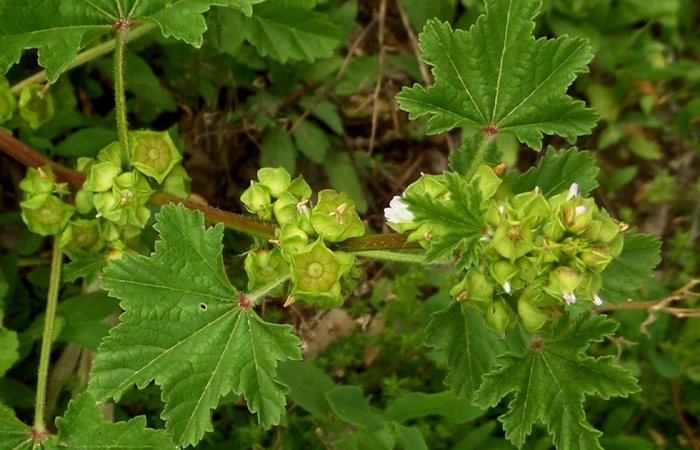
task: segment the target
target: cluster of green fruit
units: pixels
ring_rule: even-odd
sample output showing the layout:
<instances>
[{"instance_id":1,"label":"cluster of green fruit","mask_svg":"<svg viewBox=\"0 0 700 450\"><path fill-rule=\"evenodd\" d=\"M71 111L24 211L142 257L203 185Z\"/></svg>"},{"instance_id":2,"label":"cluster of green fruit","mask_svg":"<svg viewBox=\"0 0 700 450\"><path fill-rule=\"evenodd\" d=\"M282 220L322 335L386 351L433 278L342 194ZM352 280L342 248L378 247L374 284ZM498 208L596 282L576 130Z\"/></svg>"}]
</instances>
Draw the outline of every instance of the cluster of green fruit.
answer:
<instances>
[{"instance_id":1,"label":"cluster of green fruit","mask_svg":"<svg viewBox=\"0 0 700 450\"><path fill-rule=\"evenodd\" d=\"M288 172L282 168L263 168L258 171L258 179L241 195L241 200L249 211L263 220L275 220L278 225L275 238L267 242L259 242L247 255L245 266L249 279L248 290L262 289L282 279L291 278L291 284L287 305L299 300L321 307L337 307L343 304L343 293L354 290L354 280L358 275L353 254L328 248L327 244L343 241L349 238L364 236L365 229L355 209L354 201L345 193L328 190L319 191L315 206L311 204L311 189L302 176L292 180ZM272 295L281 295L284 286L280 286Z\"/></svg>"},{"instance_id":2,"label":"cluster of green fruit","mask_svg":"<svg viewBox=\"0 0 700 450\"><path fill-rule=\"evenodd\" d=\"M0 125L3 124L12 128L16 128L21 122L16 121L15 111L18 110L20 119L32 129L37 129L53 117L55 113L54 101L51 93L46 90L46 87L36 83L25 85L20 92L18 100L16 99L5 77L0 72Z\"/></svg>"},{"instance_id":3,"label":"cluster of green fruit","mask_svg":"<svg viewBox=\"0 0 700 450\"><path fill-rule=\"evenodd\" d=\"M49 166L37 169L29 169L26 177L20 185L24 192L24 201L20 204L23 218L30 230L41 235L60 235L60 245L69 255L76 250L95 252L107 247L122 251L131 245L140 234L152 214L146 204L151 195L158 191L181 198L187 198L189 194L190 179L180 164L182 156L167 132L136 131L129 133L130 157L124 156L119 142L112 143L100 151L96 158L79 158L76 167L87 175L85 182L72 198L73 204L67 203L70 193L65 183L58 183Z\"/></svg>"},{"instance_id":4,"label":"cluster of green fruit","mask_svg":"<svg viewBox=\"0 0 700 450\"><path fill-rule=\"evenodd\" d=\"M482 165L476 173L471 184L478 189L482 203L478 209L480 213L480 242L473 248L478 248L479 258L464 265L467 273L450 292L455 298L482 311L489 326L502 334L519 320L528 331L537 331L556 320L568 305L581 301L601 306L602 273L613 259L621 253L626 225L611 218L606 211L598 208L593 199L580 196L575 182L567 191L546 198L539 189L515 195L490 166ZM436 225L429 220L411 220L410 208L399 199L395 199L388 216L395 219L392 226L403 231L414 230L411 236L428 247L444 232L444 225ZM405 195L413 195L417 192L429 194L436 202L449 201L451 195L443 176L430 176L422 178L408 188ZM467 257L473 259L473 255L461 255L460 259Z\"/></svg>"}]
</instances>

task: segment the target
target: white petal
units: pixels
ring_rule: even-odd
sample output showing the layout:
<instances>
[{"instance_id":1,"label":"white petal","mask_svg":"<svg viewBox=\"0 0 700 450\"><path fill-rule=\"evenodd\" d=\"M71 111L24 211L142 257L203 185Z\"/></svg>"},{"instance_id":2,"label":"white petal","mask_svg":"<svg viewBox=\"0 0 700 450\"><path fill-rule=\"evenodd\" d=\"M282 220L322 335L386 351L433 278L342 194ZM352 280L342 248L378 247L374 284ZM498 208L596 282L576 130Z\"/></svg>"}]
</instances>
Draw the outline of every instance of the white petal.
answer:
<instances>
[{"instance_id":1,"label":"white petal","mask_svg":"<svg viewBox=\"0 0 700 450\"><path fill-rule=\"evenodd\" d=\"M503 288L506 293L511 293L511 285L509 281L505 281L503 284Z\"/></svg>"},{"instance_id":2,"label":"white petal","mask_svg":"<svg viewBox=\"0 0 700 450\"><path fill-rule=\"evenodd\" d=\"M596 293L595 295L594 293L594 298L593 303L597 306L602 306L603 302L603 301L600 296Z\"/></svg>"},{"instance_id":3,"label":"white petal","mask_svg":"<svg viewBox=\"0 0 700 450\"><path fill-rule=\"evenodd\" d=\"M563 297L567 304L567 305L571 305L575 303L577 299L574 293L566 293L562 295L564 296Z\"/></svg>"},{"instance_id":4,"label":"white petal","mask_svg":"<svg viewBox=\"0 0 700 450\"><path fill-rule=\"evenodd\" d=\"M504 213L505 211L505 206L503 205L499 205L497 208L500 213Z\"/></svg>"},{"instance_id":5,"label":"white petal","mask_svg":"<svg viewBox=\"0 0 700 450\"><path fill-rule=\"evenodd\" d=\"M390 207L384 209L385 217L388 222L397 223L402 223L409 222L413 221L414 217L412 213L408 210L408 206L403 202L401 197L395 195L390 202Z\"/></svg>"},{"instance_id":6,"label":"white petal","mask_svg":"<svg viewBox=\"0 0 700 450\"><path fill-rule=\"evenodd\" d=\"M585 213L587 211L587 207L584 205L580 205L575 208L575 216L578 216Z\"/></svg>"},{"instance_id":7,"label":"white petal","mask_svg":"<svg viewBox=\"0 0 700 450\"><path fill-rule=\"evenodd\" d=\"M569 189L566 199L567 201L570 200L575 197L578 193L579 185L576 183L572 183L572 184Z\"/></svg>"}]
</instances>

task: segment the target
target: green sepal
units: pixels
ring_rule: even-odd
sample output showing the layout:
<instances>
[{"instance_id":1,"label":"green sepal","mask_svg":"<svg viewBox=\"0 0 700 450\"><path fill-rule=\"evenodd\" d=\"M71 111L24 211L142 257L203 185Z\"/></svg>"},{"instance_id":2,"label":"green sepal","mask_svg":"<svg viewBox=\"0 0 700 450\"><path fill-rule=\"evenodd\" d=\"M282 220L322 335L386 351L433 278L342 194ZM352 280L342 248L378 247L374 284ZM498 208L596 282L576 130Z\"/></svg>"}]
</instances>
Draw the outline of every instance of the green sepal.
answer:
<instances>
[{"instance_id":1,"label":"green sepal","mask_svg":"<svg viewBox=\"0 0 700 450\"><path fill-rule=\"evenodd\" d=\"M348 195L343 192L339 192L332 190L324 190L318 193L318 203L314 208L311 215L311 222L314 229L319 236L330 242L339 242L354 237L362 237L365 233L365 228L355 209L355 203Z\"/></svg>"},{"instance_id":2,"label":"green sepal","mask_svg":"<svg viewBox=\"0 0 700 450\"><path fill-rule=\"evenodd\" d=\"M289 276L289 265L282 256L280 249L276 248L271 250L261 250L248 252L244 264L248 279L247 289L250 291L267 286L284 277ZM281 296L285 286L281 285L268 294L273 297Z\"/></svg>"},{"instance_id":3,"label":"green sepal","mask_svg":"<svg viewBox=\"0 0 700 450\"><path fill-rule=\"evenodd\" d=\"M131 152L131 166L138 170L143 174L154 179L159 183L163 183L163 181L174 166L182 161L182 156L167 131L159 132L147 130L133 131L129 133L129 141Z\"/></svg>"},{"instance_id":4,"label":"green sepal","mask_svg":"<svg viewBox=\"0 0 700 450\"><path fill-rule=\"evenodd\" d=\"M7 80L1 72L0 74L0 123L3 123L13 117L15 109L17 109L17 102L14 97L10 88L10 86Z\"/></svg>"},{"instance_id":5,"label":"green sepal","mask_svg":"<svg viewBox=\"0 0 700 450\"><path fill-rule=\"evenodd\" d=\"M483 164L478 167L473 176L473 180L477 183L477 187L481 193L483 201L484 200L490 199L496 192L503 181L494 171L489 165Z\"/></svg>"},{"instance_id":6,"label":"green sepal","mask_svg":"<svg viewBox=\"0 0 700 450\"><path fill-rule=\"evenodd\" d=\"M187 199L191 192L191 184L192 180L182 166L177 165L170 171L163 181L162 185L160 187L160 191L165 194L180 198Z\"/></svg>"},{"instance_id":7,"label":"green sepal","mask_svg":"<svg viewBox=\"0 0 700 450\"><path fill-rule=\"evenodd\" d=\"M59 244L70 256L70 252L74 250L80 250L88 252L95 252L101 250L105 245L105 241L102 236L99 220L95 219L90 220L84 219L76 219L70 221L62 233Z\"/></svg>"},{"instance_id":8,"label":"green sepal","mask_svg":"<svg viewBox=\"0 0 700 450\"><path fill-rule=\"evenodd\" d=\"M267 187L272 198L278 198L282 192L286 191L291 186L291 176L283 167L273 168L266 167L258 170L257 175L259 183Z\"/></svg>"},{"instance_id":9,"label":"green sepal","mask_svg":"<svg viewBox=\"0 0 700 450\"><path fill-rule=\"evenodd\" d=\"M540 330L549 320L549 316L538 308L533 302L537 295L533 287L528 287L523 291L518 299L517 309L520 320L526 330L530 332L534 332Z\"/></svg>"},{"instance_id":10,"label":"green sepal","mask_svg":"<svg viewBox=\"0 0 700 450\"><path fill-rule=\"evenodd\" d=\"M505 300L501 298L497 298L487 309L485 313L485 323L500 335L504 335L507 329L513 324L517 323L517 317L512 309Z\"/></svg>"},{"instance_id":11,"label":"green sepal","mask_svg":"<svg viewBox=\"0 0 700 450\"><path fill-rule=\"evenodd\" d=\"M241 201L249 212L255 213L263 220L270 220L272 217L272 209L271 198L269 190L266 186L252 180L250 186L243 193L240 197Z\"/></svg>"},{"instance_id":12,"label":"green sepal","mask_svg":"<svg viewBox=\"0 0 700 450\"><path fill-rule=\"evenodd\" d=\"M291 256L292 266L291 276L292 284L291 296L303 300L310 304L324 308L340 307L344 301L341 291L340 279L346 275L354 264L355 258L352 254L339 251L333 252L326 247L322 239L318 239Z\"/></svg>"},{"instance_id":13,"label":"green sepal","mask_svg":"<svg viewBox=\"0 0 700 450\"><path fill-rule=\"evenodd\" d=\"M120 143L115 141L109 144L99 151L96 159L101 162L110 162L119 167L123 170L125 167L125 162L123 158L121 147Z\"/></svg>"},{"instance_id":14,"label":"green sepal","mask_svg":"<svg viewBox=\"0 0 700 450\"><path fill-rule=\"evenodd\" d=\"M308 200L300 200L294 195L287 191L280 194L278 199L273 203L273 211L276 221L282 226L289 224L295 225L301 228L308 234L315 234L311 222L311 212L308 204Z\"/></svg>"},{"instance_id":15,"label":"green sepal","mask_svg":"<svg viewBox=\"0 0 700 450\"><path fill-rule=\"evenodd\" d=\"M111 190L114 184L115 178L121 174L122 172L121 166L109 161L94 163L90 168L89 173L83 186L84 189L94 192L105 192Z\"/></svg>"},{"instance_id":16,"label":"green sepal","mask_svg":"<svg viewBox=\"0 0 700 450\"><path fill-rule=\"evenodd\" d=\"M27 169L25 178L20 182L19 186L24 192L25 197L44 194L61 193L65 193L67 190L65 183L57 184L50 164L39 168L35 168L31 167Z\"/></svg>"},{"instance_id":17,"label":"green sepal","mask_svg":"<svg viewBox=\"0 0 700 450\"><path fill-rule=\"evenodd\" d=\"M293 180L286 190L300 199L307 199L311 197L312 191L310 187L303 177L300 176Z\"/></svg>"},{"instance_id":18,"label":"green sepal","mask_svg":"<svg viewBox=\"0 0 700 450\"><path fill-rule=\"evenodd\" d=\"M22 211L21 215L29 230L42 236L57 235L64 229L75 211L75 207L67 204L57 197L50 194L40 194L32 197L20 203Z\"/></svg>"},{"instance_id":19,"label":"green sepal","mask_svg":"<svg viewBox=\"0 0 700 450\"><path fill-rule=\"evenodd\" d=\"M54 100L52 95L49 91L45 91L43 85L39 84L29 84L22 89L19 100L19 112L21 117L26 121L30 128L36 129L53 118L55 113Z\"/></svg>"},{"instance_id":20,"label":"green sepal","mask_svg":"<svg viewBox=\"0 0 700 450\"><path fill-rule=\"evenodd\" d=\"M281 248L284 252L283 255L295 253L308 245L309 241L309 237L306 232L295 224L286 224L278 229L277 234L277 239ZM287 258L290 262L292 261L288 258Z\"/></svg>"}]
</instances>

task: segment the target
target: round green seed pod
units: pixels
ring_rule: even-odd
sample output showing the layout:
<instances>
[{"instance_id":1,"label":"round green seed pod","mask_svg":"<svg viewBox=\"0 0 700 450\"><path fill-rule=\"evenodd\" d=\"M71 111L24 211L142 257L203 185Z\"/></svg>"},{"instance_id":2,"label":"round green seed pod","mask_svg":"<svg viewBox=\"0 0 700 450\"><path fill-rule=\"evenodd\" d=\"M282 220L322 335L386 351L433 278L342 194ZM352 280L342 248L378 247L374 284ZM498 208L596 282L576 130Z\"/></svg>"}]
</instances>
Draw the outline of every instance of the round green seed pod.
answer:
<instances>
[{"instance_id":1,"label":"round green seed pod","mask_svg":"<svg viewBox=\"0 0 700 450\"><path fill-rule=\"evenodd\" d=\"M321 238L292 256L291 272L292 290L290 294L311 304L323 307L338 307L342 305L343 301L340 282L341 278L348 273L354 262L353 255L342 252L333 252L326 247Z\"/></svg>"}]
</instances>

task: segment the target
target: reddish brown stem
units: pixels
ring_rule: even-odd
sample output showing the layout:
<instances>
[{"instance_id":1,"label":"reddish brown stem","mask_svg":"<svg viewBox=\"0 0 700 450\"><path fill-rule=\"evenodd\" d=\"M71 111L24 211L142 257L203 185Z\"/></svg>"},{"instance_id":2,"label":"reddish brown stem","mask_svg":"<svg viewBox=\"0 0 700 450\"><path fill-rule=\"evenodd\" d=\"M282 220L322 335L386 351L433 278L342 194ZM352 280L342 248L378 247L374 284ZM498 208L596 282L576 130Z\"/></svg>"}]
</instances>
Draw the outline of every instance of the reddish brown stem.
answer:
<instances>
[{"instance_id":1,"label":"reddish brown stem","mask_svg":"<svg viewBox=\"0 0 700 450\"><path fill-rule=\"evenodd\" d=\"M207 221L211 223L221 223L232 229L265 239L272 239L275 235L276 226L272 224L190 201L160 193L156 193L148 200L155 205L160 206L170 203L182 204L189 209L203 212ZM68 183L77 188L81 188L86 178L85 174L68 168L50 160L15 138L0 130L0 150L6 153L17 161L29 167L40 167L50 165L59 181ZM407 234L389 234L350 239L338 244L338 248L348 251L386 250L395 250L421 248L418 244L406 242Z\"/></svg>"}]
</instances>

